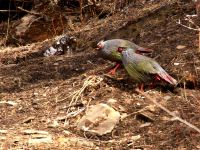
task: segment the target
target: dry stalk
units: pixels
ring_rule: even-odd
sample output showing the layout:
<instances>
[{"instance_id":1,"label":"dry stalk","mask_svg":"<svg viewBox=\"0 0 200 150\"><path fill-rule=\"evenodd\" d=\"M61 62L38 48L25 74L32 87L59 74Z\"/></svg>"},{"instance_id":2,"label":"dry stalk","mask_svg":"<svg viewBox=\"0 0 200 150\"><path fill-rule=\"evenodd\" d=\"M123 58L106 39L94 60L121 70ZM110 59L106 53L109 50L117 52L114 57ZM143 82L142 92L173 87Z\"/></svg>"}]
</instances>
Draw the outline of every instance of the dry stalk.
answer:
<instances>
[{"instance_id":1,"label":"dry stalk","mask_svg":"<svg viewBox=\"0 0 200 150\"><path fill-rule=\"evenodd\" d=\"M72 99L68 107L67 113L68 113L71 107L71 105L75 104L75 102L76 104L78 100L84 91L88 86L95 86L99 84L99 83L104 79L98 76L89 76L84 82L82 87L78 90L74 92L71 94L72 98Z\"/></svg>"},{"instance_id":2,"label":"dry stalk","mask_svg":"<svg viewBox=\"0 0 200 150\"><path fill-rule=\"evenodd\" d=\"M54 19L51 20L52 24L52 27L54 32L54 36L58 35L57 34L56 29L54 23Z\"/></svg>"},{"instance_id":3,"label":"dry stalk","mask_svg":"<svg viewBox=\"0 0 200 150\"><path fill-rule=\"evenodd\" d=\"M21 7L17 7L18 9L25 12L30 14L35 15L44 16L42 14L32 11L30 11L26 10Z\"/></svg>"},{"instance_id":4,"label":"dry stalk","mask_svg":"<svg viewBox=\"0 0 200 150\"><path fill-rule=\"evenodd\" d=\"M0 12L19 12L16 10L0 10Z\"/></svg>"},{"instance_id":5,"label":"dry stalk","mask_svg":"<svg viewBox=\"0 0 200 150\"><path fill-rule=\"evenodd\" d=\"M6 46L6 43L8 39L9 30L10 26L10 10L11 4L9 2L9 14L7 22L7 27L5 41L4 46Z\"/></svg>"},{"instance_id":6,"label":"dry stalk","mask_svg":"<svg viewBox=\"0 0 200 150\"><path fill-rule=\"evenodd\" d=\"M136 93L137 92L145 97L152 102L157 106L166 112L174 118L176 119L174 120L177 120L183 123L189 127L195 130L199 133L200 133L200 129L190 123L185 120L183 120L183 119L179 117L175 114L169 110L165 107L163 106L151 97L138 89L136 89Z\"/></svg>"},{"instance_id":7,"label":"dry stalk","mask_svg":"<svg viewBox=\"0 0 200 150\"><path fill-rule=\"evenodd\" d=\"M80 6L80 18L82 22L83 20L83 0L79 0Z\"/></svg>"},{"instance_id":8,"label":"dry stalk","mask_svg":"<svg viewBox=\"0 0 200 150\"><path fill-rule=\"evenodd\" d=\"M199 40L198 47L199 49L198 50L200 53L200 26L199 26L190 18L194 16L186 15L187 16L183 19L187 21L188 21L189 25L188 26L181 23L180 18L177 23L176 21L176 23L190 30L197 31L198 31L198 36L199 34L198 38ZM195 28L193 27L191 27L191 25L195 26Z\"/></svg>"},{"instance_id":9,"label":"dry stalk","mask_svg":"<svg viewBox=\"0 0 200 150\"><path fill-rule=\"evenodd\" d=\"M199 35L198 33L199 37L199 46L198 44L199 48L199 53L200 51L200 27L199 29Z\"/></svg>"},{"instance_id":10,"label":"dry stalk","mask_svg":"<svg viewBox=\"0 0 200 150\"><path fill-rule=\"evenodd\" d=\"M184 82L184 97L186 101L188 101L186 91L186 82Z\"/></svg>"},{"instance_id":11,"label":"dry stalk","mask_svg":"<svg viewBox=\"0 0 200 150\"><path fill-rule=\"evenodd\" d=\"M62 14L60 14L59 18L60 16L61 27L62 25L63 35L65 30L64 27L65 29L62 17Z\"/></svg>"}]
</instances>

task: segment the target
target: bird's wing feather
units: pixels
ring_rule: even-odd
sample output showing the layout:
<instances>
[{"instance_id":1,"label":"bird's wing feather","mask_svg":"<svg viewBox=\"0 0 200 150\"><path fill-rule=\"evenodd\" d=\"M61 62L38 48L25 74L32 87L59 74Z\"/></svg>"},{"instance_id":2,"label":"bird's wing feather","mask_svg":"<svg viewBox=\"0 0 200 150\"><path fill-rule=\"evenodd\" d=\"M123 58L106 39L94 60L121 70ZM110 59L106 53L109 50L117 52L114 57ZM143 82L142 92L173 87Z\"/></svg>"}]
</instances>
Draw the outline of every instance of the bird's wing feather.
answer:
<instances>
[{"instance_id":1,"label":"bird's wing feather","mask_svg":"<svg viewBox=\"0 0 200 150\"><path fill-rule=\"evenodd\" d=\"M121 60L121 56L120 53L115 50L111 51L112 58L113 57L117 59L117 60Z\"/></svg>"},{"instance_id":2,"label":"bird's wing feather","mask_svg":"<svg viewBox=\"0 0 200 150\"><path fill-rule=\"evenodd\" d=\"M128 63L134 65L134 67L136 67L139 72L145 73L150 74L148 73L154 74L158 73L158 72L153 64L154 64L152 59L142 55L135 53L132 51L128 50L126 53L128 54L124 57L127 57L128 62L129 61Z\"/></svg>"},{"instance_id":3,"label":"bird's wing feather","mask_svg":"<svg viewBox=\"0 0 200 150\"><path fill-rule=\"evenodd\" d=\"M177 81L168 74L156 61L152 59L142 55L138 54L135 53L130 50L127 50L125 53L124 57L126 57L126 63L124 60L125 66L129 66L126 68L128 68L130 73L135 73L133 76L136 74L136 77L137 75L137 73L136 73L135 72L136 69L139 74L140 72L140 76L146 77L148 77L144 75L147 74L145 75L151 74L155 74L162 78L163 79L171 84L177 85Z\"/></svg>"}]
</instances>

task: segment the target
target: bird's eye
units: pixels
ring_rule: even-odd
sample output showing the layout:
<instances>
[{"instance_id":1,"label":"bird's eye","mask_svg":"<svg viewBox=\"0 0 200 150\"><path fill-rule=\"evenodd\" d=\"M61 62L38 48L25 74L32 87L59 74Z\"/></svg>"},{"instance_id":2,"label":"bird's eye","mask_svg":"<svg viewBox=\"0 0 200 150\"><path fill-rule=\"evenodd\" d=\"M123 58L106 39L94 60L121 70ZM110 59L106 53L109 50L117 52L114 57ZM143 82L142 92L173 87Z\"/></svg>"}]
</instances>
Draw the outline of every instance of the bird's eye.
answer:
<instances>
[{"instance_id":1,"label":"bird's eye","mask_svg":"<svg viewBox=\"0 0 200 150\"><path fill-rule=\"evenodd\" d=\"M122 47L118 47L118 52L122 52L123 50L123 48Z\"/></svg>"}]
</instances>

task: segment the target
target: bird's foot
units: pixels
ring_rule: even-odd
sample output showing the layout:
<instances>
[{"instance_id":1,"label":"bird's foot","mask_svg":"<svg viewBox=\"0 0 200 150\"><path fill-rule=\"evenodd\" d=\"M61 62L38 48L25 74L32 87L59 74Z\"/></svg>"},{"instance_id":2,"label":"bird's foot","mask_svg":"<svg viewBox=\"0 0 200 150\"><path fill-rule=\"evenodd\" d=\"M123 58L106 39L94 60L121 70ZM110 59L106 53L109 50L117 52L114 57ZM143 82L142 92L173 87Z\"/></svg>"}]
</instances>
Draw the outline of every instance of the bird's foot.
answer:
<instances>
[{"instance_id":1,"label":"bird's foot","mask_svg":"<svg viewBox=\"0 0 200 150\"><path fill-rule=\"evenodd\" d=\"M108 74L113 75L115 75L116 71L115 67L114 69L111 69L108 73Z\"/></svg>"},{"instance_id":2,"label":"bird's foot","mask_svg":"<svg viewBox=\"0 0 200 150\"><path fill-rule=\"evenodd\" d=\"M148 86L149 89L154 89L156 86L154 82L152 84L151 82Z\"/></svg>"},{"instance_id":3,"label":"bird's foot","mask_svg":"<svg viewBox=\"0 0 200 150\"><path fill-rule=\"evenodd\" d=\"M109 74L114 75L115 75L116 71L121 65L122 64L117 63L114 68L109 71Z\"/></svg>"},{"instance_id":4,"label":"bird's foot","mask_svg":"<svg viewBox=\"0 0 200 150\"><path fill-rule=\"evenodd\" d=\"M144 84L139 85L136 89L138 89L143 92L144 92Z\"/></svg>"},{"instance_id":5,"label":"bird's foot","mask_svg":"<svg viewBox=\"0 0 200 150\"><path fill-rule=\"evenodd\" d=\"M144 85L142 84L140 85L135 88L135 91L139 91L144 92Z\"/></svg>"}]
</instances>

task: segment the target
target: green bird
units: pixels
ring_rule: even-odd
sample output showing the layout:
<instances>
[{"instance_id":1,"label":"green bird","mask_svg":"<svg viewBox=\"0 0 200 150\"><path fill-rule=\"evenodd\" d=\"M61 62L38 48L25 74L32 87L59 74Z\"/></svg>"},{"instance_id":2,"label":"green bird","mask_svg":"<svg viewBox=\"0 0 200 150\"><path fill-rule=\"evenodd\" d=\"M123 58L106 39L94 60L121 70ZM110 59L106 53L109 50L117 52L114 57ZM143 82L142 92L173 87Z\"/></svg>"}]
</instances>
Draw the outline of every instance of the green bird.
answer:
<instances>
[{"instance_id":1,"label":"green bird","mask_svg":"<svg viewBox=\"0 0 200 150\"><path fill-rule=\"evenodd\" d=\"M110 71L111 74L115 74L116 69L120 66L122 59L120 53L117 51L118 47L127 47L131 48L133 52L140 53L149 53L153 51L150 49L144 48L139 46L134 43L127 40L119 39L111 39L113 40L101 41L97 44L97 48L99 51L100 56L105 59L115 62L116 62L115 68Z\"/></svg>"},{"instance_id":2,"label":"green bird","mask_svg":"<svg viewBox=\"0 0 200 150\"><path fill-rule=\"evenodd\" d=\"M166 72L154 59L136 53L130 48L126 48L120 47L119 46L118 51L121 55L123 65L128 73L135 82L140 83L142 84L141 88L143 88L143 83L145 83L155 81L163 81L170 84L175 86L177 85L177 81Z\"/></svg>"}]
</instances>

